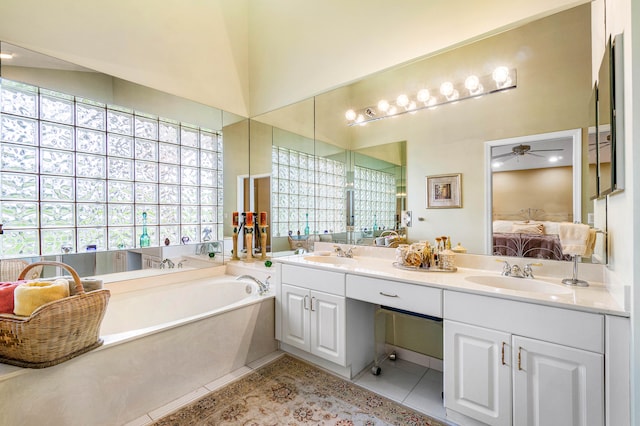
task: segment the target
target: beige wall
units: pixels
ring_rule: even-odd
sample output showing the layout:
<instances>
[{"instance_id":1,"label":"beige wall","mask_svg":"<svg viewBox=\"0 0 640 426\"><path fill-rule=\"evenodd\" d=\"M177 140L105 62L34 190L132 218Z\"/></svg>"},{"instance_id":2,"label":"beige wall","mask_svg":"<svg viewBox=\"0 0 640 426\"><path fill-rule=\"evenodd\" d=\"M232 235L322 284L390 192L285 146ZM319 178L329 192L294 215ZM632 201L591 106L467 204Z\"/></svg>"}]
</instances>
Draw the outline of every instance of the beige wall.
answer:
<instances>
[{"instance_id":1,"label":"beige wall","mask_svg":"<svg viewBox=\"0 0 640 426\"><path fill-rule=\"evenodd\" d=\"M249 114L248 0L167 1L143 0L82 1L68 0L45 1L35 0L2 0L0 7L0 40L15 44L108 74L245 116Z\"/></svg>"},{"instance_id":2,"label":"beige wall","mask_svg":"<svg viewBox=\"0 0 640 426\"><path fill-rule=\"evenodd\" d=\"M494 217L501 214L511 215L523 209L540 209L550 216L549 220L560 221L573 221L573 188L572 167L551 168L509 171L493 173L493 209Z\"/></svg>"},{"instance_id":3,"label":"beige wall","mask_svg":"<svg viewBox=\"0 0 640 426\"><path fill-rule=\"evenodd\" d=\"M589 1L571 0L484 0L441 0L435 1L403 0L402 6L382 0L362 1L352 0L297 1L285 0L252 0L249 14L250 42L249 56L251 70L261 70L250 74L251 108L253 114L259 114L362 78L375 72L459 45L495 34L523 23Z\"/></svg>"},{"instance_id":4,"label":"beige wall","mask_svg":"<svg viewBox=\"0 0 640 426\"><path fill-rule=\"evenodd\" d=\"M378 0L368 2L339 0L321 1L261 0L158 1L150 0L75 1L3 0L0 10L0 40L13 43L109 74L246 116L258 114L289 104L400 63L505 30L517 24L583 3L588 0L489 0L405 1L402 7Z\"/></svg>"}]
</instances>

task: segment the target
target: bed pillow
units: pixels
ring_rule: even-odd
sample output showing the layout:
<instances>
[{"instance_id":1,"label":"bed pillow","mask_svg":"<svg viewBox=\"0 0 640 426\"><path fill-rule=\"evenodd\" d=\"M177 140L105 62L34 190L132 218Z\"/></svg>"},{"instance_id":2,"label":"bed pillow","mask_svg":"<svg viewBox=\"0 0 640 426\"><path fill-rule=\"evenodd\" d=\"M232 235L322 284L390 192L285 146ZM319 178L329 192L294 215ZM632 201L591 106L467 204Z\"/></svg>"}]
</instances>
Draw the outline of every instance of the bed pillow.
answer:
<instances>
[{"instance_id":1,"label":"bed pillow","mask_svg":"<svg viewBox=\"0 0 640 426\"><path fill-rule=\"evenodd\" d=\"M513 223L511 233L539 234L538 235L544 234L544 228L543 224L539 223Z\"/></svg>"},{"instance_id":2,"label":"bed pillow","mask_svg":"<svg viewBox=\"0 0 640 426\"><path fill-rule=\"evenodd\" d=\"M510 220L494 220L493 223L493 232L496 233L511 233L512 231L512 227L514 223L514 221Z\"/></svg>"}]
</instances>

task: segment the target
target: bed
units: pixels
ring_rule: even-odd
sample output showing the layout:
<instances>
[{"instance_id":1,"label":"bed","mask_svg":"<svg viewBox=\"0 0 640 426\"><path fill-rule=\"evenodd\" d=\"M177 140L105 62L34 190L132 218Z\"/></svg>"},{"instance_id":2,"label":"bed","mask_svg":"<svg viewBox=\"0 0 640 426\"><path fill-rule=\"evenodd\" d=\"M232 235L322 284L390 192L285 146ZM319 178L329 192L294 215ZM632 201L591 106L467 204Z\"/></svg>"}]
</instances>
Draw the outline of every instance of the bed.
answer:
<instances>
[{"instance_id":1,"label":"bed","mask_svg":"<svg viewBox=\"0 0 640 426\"><path fill-rule=\"evenodd\" d=\"M564 260L571 260L571 257L562 253L562 246L558 235L560 222L571 221L571 215L564 213L549 215L538 209L526 209L513 214L494 214L493 227L493 255L500 256L511 256L541 259Z\"/></svg>"}]
</instances>

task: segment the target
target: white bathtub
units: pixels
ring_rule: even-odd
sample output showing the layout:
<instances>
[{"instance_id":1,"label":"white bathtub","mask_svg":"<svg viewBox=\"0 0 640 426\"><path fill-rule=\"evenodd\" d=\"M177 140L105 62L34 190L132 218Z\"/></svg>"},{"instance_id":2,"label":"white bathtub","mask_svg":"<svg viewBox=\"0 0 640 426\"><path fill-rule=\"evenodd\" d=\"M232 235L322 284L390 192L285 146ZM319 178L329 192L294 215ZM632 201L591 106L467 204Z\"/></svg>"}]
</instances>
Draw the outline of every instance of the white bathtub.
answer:
<instances>
[{"instance_id":1,"label":"white bathtub","mask_svg":"<svg viewBox=\"0 0 640 426\"><path fill-rule=\"evenodd\" d=\"M261 301L265 297L259 296L257 285L250 280L244 279L239 281L233 276L223 275L217 277L200 279L183 283L152 287L141 290L131 291L122 290L112 293L107 311L102 323L100 333L106 344L112 344L158 331L164 330Z\"/></svg>"},{"instance_id":2,"label":"white bathtub","mask_svg":"<svg viewBox=\"0 0 640 426\"><path fill-rule=\"evenodd\" d=\"M152 280L136 280L108 285L112 293L101 329L104 345L93 351L56 366L40 370L24 369L0 364L0 395L3 395L0 412L0 424L30 425L49 424L82 425L122 425L174 400L276 350L277 344L274 338L274 294L258 295L257 286L249 280L235 281L235 277L225 275L202 277L205 272L184 272L170 277L167 284L159 285ZM260 280L266 277L255 274Z\"/></svg>"}]
</instances>

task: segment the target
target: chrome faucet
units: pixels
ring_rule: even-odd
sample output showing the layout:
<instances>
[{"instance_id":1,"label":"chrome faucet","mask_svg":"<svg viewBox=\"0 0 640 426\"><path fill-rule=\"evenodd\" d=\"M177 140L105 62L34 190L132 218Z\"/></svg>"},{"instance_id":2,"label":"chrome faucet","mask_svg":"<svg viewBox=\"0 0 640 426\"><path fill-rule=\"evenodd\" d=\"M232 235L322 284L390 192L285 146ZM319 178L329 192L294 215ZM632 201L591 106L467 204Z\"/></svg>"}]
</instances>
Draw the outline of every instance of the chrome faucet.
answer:
<instances>
[{"instance_id":1,"label":"chrome faucet","mask_svg":"<svg viewBox=\"0 0 640 426\"><path fill-rule=\"evenodd\" d=\"M249 279L253 281L257 284L259 288L258 293L259 291L259 295L263 295L269 291L270 287L269 279L272 277L270 276L267 277L264 282L261 281L254 277L250 275L242 275L238 277L237 276L236 280L247 279Z\"/></svg>"},{"instance_id":2,"label":"chrome faucet","mask_svg":"<svg viewBox=\"0 0 640 426\"><path fill-rule=\"evenodd\" d=\"M354 254L353 251L356 248L354 247L349 248L346 252L339 246L334 246L336 252L338 257L352 258Z\"/></svg>"},{"instance_id":3,"label":"chrome faucet","mask_svg":"<svg viewBox=\"0 0 640 426\"><path fill-rule=\"evenodd\" d=\"M169 269L171 269L175 267L175 263L169 259L167 258L165 258L161 263L160 268L163 269L165 268L165 264Z\"/></svg>"},{"instance_id":4,"label":"chrome faucet","mask_svg":"<svg viewBox=\"0 0 640 426\"><path fill-rule=\"evenodd\" d=\"M511 266L507 261L504 261L503 269L501 275L506 276L518 278L535 278L533 274L532 266L542 266L542 263L528 263L522 268L518 265Z\"/></svg>"}]
</instances>

